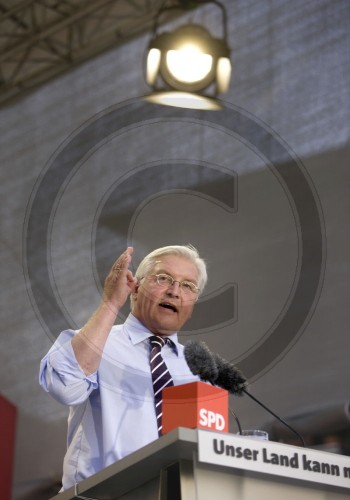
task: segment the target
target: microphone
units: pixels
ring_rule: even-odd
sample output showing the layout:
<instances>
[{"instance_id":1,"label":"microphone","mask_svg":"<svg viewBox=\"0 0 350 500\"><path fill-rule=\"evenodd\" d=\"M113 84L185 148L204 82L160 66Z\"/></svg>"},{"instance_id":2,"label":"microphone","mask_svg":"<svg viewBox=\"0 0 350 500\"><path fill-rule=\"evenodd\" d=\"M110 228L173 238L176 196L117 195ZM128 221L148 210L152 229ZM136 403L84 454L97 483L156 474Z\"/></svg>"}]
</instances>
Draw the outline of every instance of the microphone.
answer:
<instances>
[{"instance_id":1,"label":"microphone","mask_svg":"<svg viewBox=\"0 0 350 500\"><path fill-rule=\"evenodd\" d=\"M305 447L305 442L302 436L284 420L263 404L259 400L245 389L248 384L247 380L241 372L231 363L226 360L216 353L211 352L204 342L199 342L189 341L186 345L184 350L185 358L191 371L202 378L203 371L208 377L202 380L207 380L233 394L241 395L245 394L257 403L291 431L300 439L303 447ZM199 365L203 359L206 365L203 369ZM212 368L208 370L209 364L211 367L216 366L216 370ZM198 353L199 357L197 360L194 359ZM196 372L191 369L194 367ZM215 372L217 375L215 379Z\"/></svg>"},{"instance_id":2,"label":"microphone","mask_svg":"<svg viewBox=\"0 0 350 500\"><path fill-rule=\"evenodd\" d=\"M184 355L187 363L192 373L199 376L201 380L207 381L214 385L215 380L218 378L219 372L217 364L212 354L207 346L204 342L196 342L191 340L186 343L184 350Z\"/></svg>"},{"instance_id":3,"label":"microphone","mask_svg":"<svg viewBox=\"0 0 350 500\"><path fill-rule=\"evenodd\" d=\"M216 382L219 377L219 368L216 356L219 356L213 354L205 343L201 341L197 342L189 340L184 347L184 355L187 363L192 373L199 376L201 380L206 381L225 389L226 388L216 383ZM235 412L230 407L229 410L236 422L240 433L242 433L242 428L239 420Z\"/></svg>"},{"instance_id":4,"label":"microphone","mask_svg":"<svg viewBox=\"0 0 350 500\"><path fill-rule=\"evenodd\" d=\"M218 376L215 381L216 385L226 390L232 394L235 394L241 396L243 395L244 390L248 383L244 375L231 363L226 360L216 353L214 353L213 358L216 363L218 370Z\"/></svg>"},{"instance_id":5,"label":"microphone","mask_svg":"<svg viewBox=\"0 0 350 500\"><path fill-rule=\"evenodd\" d=\"M233 394L241 395L245 386L247 383L246 379L240 371L231 363L224 359L216 353L212 353L205 342L200 341L198 342L189 340L184 347L184 355L187 363L192 373L199 376L202 380L207 381L224 389Z\"/></svg>"}]
</instances>

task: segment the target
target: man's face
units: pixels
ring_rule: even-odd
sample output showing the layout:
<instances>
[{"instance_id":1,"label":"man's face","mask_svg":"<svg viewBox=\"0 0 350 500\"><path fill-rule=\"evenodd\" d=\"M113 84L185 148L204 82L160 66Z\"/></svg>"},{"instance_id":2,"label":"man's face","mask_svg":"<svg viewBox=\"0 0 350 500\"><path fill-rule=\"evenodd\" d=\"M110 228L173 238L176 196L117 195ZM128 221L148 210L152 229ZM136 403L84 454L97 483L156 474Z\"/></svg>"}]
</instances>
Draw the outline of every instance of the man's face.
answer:
<instances>
[{"instance_id":1,"label":"man's face","mask_svg":"<svg viewBox=\"0 0 350 500\"><path fill-rule=\"evenodd\" d=\"M160 258L156 263L152 271L145 277L140 282L137 289L133 295L133 307L132 312L152 333L162 335L169 335L180 330L185 323L191 316L193 308L197 298L197 294L183 291L177 281L190 281L197 285L198 283L198 273L195 264L186 258L175 255L167 255ZM158 284L154 275L163 273L169 275L176 281L171 285L163 287Z\"/></svg>"}]
</instances>

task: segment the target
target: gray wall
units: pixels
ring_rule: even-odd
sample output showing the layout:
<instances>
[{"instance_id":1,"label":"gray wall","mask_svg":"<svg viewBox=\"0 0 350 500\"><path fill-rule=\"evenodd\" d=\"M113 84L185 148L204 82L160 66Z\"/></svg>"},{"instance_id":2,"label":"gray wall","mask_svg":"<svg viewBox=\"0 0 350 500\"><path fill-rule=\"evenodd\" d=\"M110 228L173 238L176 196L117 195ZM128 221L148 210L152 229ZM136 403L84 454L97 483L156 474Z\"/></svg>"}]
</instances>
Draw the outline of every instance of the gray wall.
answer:
<instances>
[{"instance_id":1,"label":"gray wall","mask_svg":"<svg viewBox=\"0 0 350 500\"><path fill-rule=\"evenodd\" d=\"M225 108L221 113L204 113L161 108L144 103L139 97L148 92L142 75L143 57L148 37L136 39L89 62L0 110L2 228L1 233L2 282L0 392L17 405L19 412L15 470L15 497L20 498L27 491L60 478L65 442L66 410L39 389L37 379L39 362L62 327L81 327L99 301L103 275L127 243L135 246L135 265L148 250L160 245L189 242L197 246L209 264L209 285L182 339L205 340L211 348L239 365L251 380L251 392L283 417L340 404L349 399L349 231L349 75L350 5L346 0L226 1L233 66L233 76L229 92L223 97ZM266 427L272 419L247 398L230 401L245 427ZM220 12L211 4L188 17L208 26L219 37Z\"/></svg>"}]
</instances>

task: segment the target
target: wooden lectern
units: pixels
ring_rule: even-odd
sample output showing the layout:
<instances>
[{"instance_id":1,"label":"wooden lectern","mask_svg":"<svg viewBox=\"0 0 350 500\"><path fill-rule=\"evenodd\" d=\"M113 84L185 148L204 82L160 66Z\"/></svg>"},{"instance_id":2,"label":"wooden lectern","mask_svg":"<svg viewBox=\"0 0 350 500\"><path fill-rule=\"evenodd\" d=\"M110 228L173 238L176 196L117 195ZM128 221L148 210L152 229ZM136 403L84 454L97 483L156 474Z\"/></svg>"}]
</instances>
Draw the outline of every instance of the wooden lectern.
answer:
<instances>
[{"instance_id":1,"label":"wooden lectern","mask_svg":"<svg viewBox=\"0 0 350 500\"><path fill-rule=\"evenodd\" d=\"M56 500L92 499L101 500L263 500L279 499L288 500L345 500L350 498L350 457L266 441L260 441L231 434L198 429L177 428L164 436L51 499Z\"/></svg>"}]
</instances>

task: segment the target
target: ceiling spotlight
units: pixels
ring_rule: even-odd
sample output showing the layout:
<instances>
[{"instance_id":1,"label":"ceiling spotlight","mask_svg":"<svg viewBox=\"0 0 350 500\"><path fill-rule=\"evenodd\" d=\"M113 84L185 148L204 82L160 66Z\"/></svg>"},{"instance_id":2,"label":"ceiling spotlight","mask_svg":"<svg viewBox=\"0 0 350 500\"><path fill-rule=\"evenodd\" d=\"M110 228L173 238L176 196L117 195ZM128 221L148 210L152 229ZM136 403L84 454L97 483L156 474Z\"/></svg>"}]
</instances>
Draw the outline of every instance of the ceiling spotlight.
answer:
<instances>
[{"instance_id":1,"label":"ceiling spotlight","mask_svg":"<svg viewBox=\"0 0 350 500\"><path fill-rule=\"evenodd\" d=\"M219 94L226 92L229 88L231 72L230 50L226 41L226 26L224 26L225 35L224 39L214 38L204 26L196 24L188 24L170 32L156 33L156 29L148 48L146 67L146 83L153 88L153 94L145 97L148 101L175 106L188 107L194 107L198 109L221 109L220 104L216 103L214 98ZM203 91L212 90L212 96L205 95Z\"/></svg>"}]
</instances>

